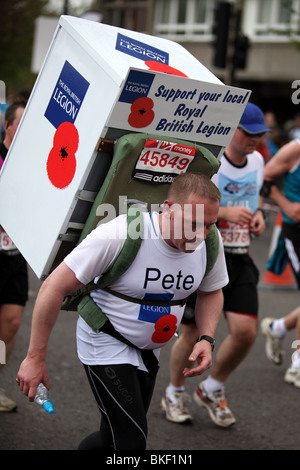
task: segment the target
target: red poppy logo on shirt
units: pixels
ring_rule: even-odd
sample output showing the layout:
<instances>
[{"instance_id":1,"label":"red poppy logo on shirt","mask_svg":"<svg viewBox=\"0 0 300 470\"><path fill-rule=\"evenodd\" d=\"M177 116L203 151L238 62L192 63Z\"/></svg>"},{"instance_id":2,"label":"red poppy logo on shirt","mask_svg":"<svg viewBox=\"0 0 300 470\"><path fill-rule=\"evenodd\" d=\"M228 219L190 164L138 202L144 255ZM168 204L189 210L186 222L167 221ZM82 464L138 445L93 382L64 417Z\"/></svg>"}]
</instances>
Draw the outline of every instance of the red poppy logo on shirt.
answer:
<instances>
[{"instance_id":1,"label":"red poppy logo on shirt","mask_svg":"<svg viewBox=\"0 0 300 470\"><path fill-rule=\"evenodd\" d=\"M74 124L66 121L59 125L55 133L53 140L53 146L49 154L47 162L47 174L52 184L57 188L62 189L69 185L73 179L76 168L76 161L75 154L77 150L79 142L79 137L78 132Z\"/></svg>"},{"instance_id":2,"label":"red poppy logo on shirt","mask_svg":"<svg viewBox=\"0 0 300 470\"><path fill-rule=\"evenodd\" d=\"M156 321L155 326L155 331L152 336L152 341L155 343L164 343L170 340L175 333L177 329L177 317L171 314L169 314L161 317Z\"/></svg>"}]
</instances>

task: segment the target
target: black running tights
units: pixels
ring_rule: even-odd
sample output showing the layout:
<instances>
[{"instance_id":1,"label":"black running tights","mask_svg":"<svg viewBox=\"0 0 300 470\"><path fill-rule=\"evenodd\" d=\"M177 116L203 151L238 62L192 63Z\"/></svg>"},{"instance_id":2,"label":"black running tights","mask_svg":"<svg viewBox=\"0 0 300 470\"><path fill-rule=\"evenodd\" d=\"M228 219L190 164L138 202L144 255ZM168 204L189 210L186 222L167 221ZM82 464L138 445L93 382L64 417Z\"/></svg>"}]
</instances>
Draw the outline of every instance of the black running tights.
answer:
<instances>
[{"instance_id":1,"label":"black running tights","mask_svg":"<svg viewBox=\"0 0 300 470\"><path fill-rule=\"evenodd\" d=\"M88 378L91 387L99 409L102 415L101 420L100 430L92 434L83 440L77 449L81 450L145 450L147 437L147 420L146 416L151 400L155 383L155 378L151 378L148 373L139 370L134 366L127 364L120 365L94 366L88 366L84 365Z\"/></svg>"}]
</instances>

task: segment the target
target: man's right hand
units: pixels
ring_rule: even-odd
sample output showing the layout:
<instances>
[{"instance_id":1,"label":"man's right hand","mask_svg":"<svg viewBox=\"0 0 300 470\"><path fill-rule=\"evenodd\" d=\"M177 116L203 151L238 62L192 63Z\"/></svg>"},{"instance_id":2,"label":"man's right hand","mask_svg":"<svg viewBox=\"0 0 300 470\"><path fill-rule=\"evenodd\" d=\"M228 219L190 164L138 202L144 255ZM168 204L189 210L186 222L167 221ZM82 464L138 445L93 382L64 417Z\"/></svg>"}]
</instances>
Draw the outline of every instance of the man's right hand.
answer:
<instances>
[{"instance_id":1,"label":"man's right hand","mask_svg":"<svg viewBox=\"0 0 300 470\"><path fill-rule=\"evenodd\" d=\"M20 366L17 376L16 380L22 392L28 397L29 401L33 402L35 397L37 388L40 383L43 383L48 390L50 389L50 385L47 371L46 366L44 362L39 361L26 357Z\"/></svg>"}]
</instances>

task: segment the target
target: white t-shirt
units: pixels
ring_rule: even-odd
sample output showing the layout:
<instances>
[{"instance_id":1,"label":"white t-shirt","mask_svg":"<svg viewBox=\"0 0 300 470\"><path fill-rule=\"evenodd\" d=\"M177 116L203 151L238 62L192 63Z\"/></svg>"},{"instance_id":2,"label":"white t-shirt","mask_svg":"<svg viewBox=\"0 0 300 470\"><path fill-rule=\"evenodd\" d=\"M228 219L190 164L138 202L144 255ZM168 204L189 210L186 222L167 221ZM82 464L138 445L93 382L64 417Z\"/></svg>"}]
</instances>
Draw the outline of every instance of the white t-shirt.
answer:
<instances>
[{"instance_id":1,"label":"white t-shirt","mask_svg":"<svg viewBox=\"0 0 300 470\"><path fill-rule=\"evenodd\" d=\"M259 152L255 151L248 155L246 164L240 167L235 165L231 162L223 155L221 159L221 163L220 168L217 174L213 175L212 180L220 190L222 196L220 206L227 207L239 206L249 208L254 215L258 207L259 201L259 194L263 183L264 171L264 161L262 156ZM236 250L240 250L239 253L247 252L250 245L250 228L249 224L241 225L223 220L218 221L218 227L221 234L225 249Z\"/></svg>"},{"instance_id":2,"label":"white t-shirt","mask_svg":"<svg viewBox=\"0 0 300 470\"><path fill-rule=\"evenodd\" d=\"M144 213L144 231L145 235L137 255L130 267L110 288L116 291L140 299L178 300L186 298L199 287L204 291L214 291L227 285L228 279L221 238L218 260L208 276L203 279L206 267L206 247L204 242L192 253L185 253L169 246L161 237L158 222L157 213ZM126 301L100 289L91 292L94 300L106 314L115 329L139 348L146 349L154 349L157 356L161 347L171 338L179 326L182 318L184 307L178 306L149 306ZM127 215L122 215L111 221L98 227L77 247L65 258L65 262L74 273L79 281L85 284L97 278L109 268L120 252L127 235ZM139 352L103 332L95 333L83 319L79 318L77 326L77 346L79 358L83 363L93 365L130 363L146 371Z\"/></svg>"}]
</instances>

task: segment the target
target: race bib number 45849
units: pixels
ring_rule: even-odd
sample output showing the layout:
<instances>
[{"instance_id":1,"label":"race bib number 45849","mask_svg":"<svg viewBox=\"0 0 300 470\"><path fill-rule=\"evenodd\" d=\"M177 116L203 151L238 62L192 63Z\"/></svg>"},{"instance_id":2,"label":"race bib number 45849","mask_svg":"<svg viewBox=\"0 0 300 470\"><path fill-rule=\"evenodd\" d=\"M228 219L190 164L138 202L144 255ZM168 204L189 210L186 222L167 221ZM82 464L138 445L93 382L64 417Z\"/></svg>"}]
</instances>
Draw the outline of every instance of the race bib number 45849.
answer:
<instances>
[{"instance_id":1,"label":"race bib number 45849","mask_svg":"<svg viewBox=\"0 0 300 470\"><path fill-rule=\"evenodd\" d=\"M196 153L196 148L191 146L163 141L152 139L147 139L144 147L140 155L133 173L133 178L136 179L158 184L165 183L172 183L172 182L176 175L186 172Z\"/></svg>"}]
</instances>

